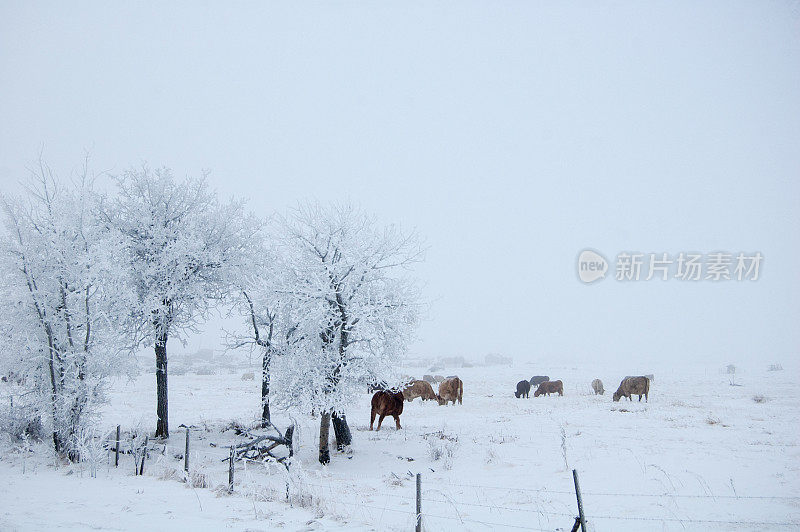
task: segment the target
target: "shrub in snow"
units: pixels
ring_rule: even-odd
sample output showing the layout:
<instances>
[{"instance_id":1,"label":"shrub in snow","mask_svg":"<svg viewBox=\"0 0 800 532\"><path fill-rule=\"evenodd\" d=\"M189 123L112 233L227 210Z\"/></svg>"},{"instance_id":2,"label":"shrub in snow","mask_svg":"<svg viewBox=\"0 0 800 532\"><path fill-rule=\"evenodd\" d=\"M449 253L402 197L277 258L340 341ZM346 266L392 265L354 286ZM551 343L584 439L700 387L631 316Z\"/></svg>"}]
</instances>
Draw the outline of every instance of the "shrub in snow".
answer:
<instances>
[{"instance_id":1,"label":"shrub in snow","mask_svg":"<svg viewBox=\"0 0 800 532\"><path fill-rule=\"evenodd\" d=\"M186 481L189 486L193 488L205 488L209 487L208 477L204 469L197 468L190 466ZM227 485L226 488L227 491Z\"/></svg>"},{"instance_id":2,"label":"shrub in snow","mask_svg":"<svg viewBox=\"0 0 800 532\"><path fill-rule=\"evenodd\" d=\"M782 371L783 369L782 365L780 364L772 364L768 366L768 371Z\"/></svg>"},{"instance_id":3,"label":"shrub in snow","mask_svg":"<svg viewBox=\"0 0 800 532\"><path fill-rule=\"evenodd\" d=\"M161 462L163 463L159 463L155 469L156 473L155 476L160 480L177 480L183 478L184 471L171 464Z\"/></svg>"},{"instance_id":4,"label":"shrub in snow","mask_svg":"<svg viewBox=\"0 0 800 532\"><path fill-rule=\"evenodd\" d=\"M16 406L5 408L0 411L0 432L12 443L22 443L28 441L42 441L46 436L44 428L42 424L40 414L33 408L28 407L24 408Z\"/></svg>"},{"instance_id":5,"label":"shrub in snow","mask_svg":"<svg viewBox=\"0 0 800 532\"><path fill-rule=\"evenodd\" d=\"M428 454L430 459L434 461L442 460L443 464L443 469L448 470L452 469L453 462L458 444L458 436L445 434L443 430L435 433L424 435L428 445Z\"/></svg>"},{"instance_id":6,"label":"shrub in snow","mask_svg":"<svg viewBox=\"0 0 800 532\"><path fill-rule=\"evenodd\" d=\"M103 462L107 455L108 443L111 437L111 432L105 433L99 431L93 426L88 426L81 429L77 436L77 447L80 454L81 464L88 466L91 478L96 478L97 471L97 467Z\"/></svg>"},{"instance_id":7,"label":"shrub in snow","mask_svg":"<svg viewBox=\"0 0 800 532\"><path fill-rule=\"evenodd\" d=\"M767 397L763 395L754 395L753 398L752 398L754 402L759 403L764 403L768 401Z\"/></svg>"}]
</instances>

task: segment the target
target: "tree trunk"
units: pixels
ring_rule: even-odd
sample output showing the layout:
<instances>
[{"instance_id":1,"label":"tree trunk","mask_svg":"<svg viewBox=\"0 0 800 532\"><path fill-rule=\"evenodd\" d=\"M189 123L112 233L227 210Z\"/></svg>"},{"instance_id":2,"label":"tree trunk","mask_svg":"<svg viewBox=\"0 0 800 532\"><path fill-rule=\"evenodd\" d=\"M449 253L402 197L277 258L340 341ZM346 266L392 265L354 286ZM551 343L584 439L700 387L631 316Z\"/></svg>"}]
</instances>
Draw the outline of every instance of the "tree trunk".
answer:
<instances>
[{"instance_id":1,"label":"tree trunk","mask_svg":"<svg viewBox=\"0 0 800 532\"><path fill-rule=\"evenodd\" d=\"M338 451L344 451L346 447L352 443L352 437L351 432L347 423L346 417L344 414L338 415L335 411L332 415L332 420Z\"/></svg>"},{"instance_id":2,"label":"tree trunk","mask_svg":"<svg viewBox=\"0 0 800 532\"><path fill-rule=\"evenodd\" d=\"M271 420L270 415L269 392L270 394L270 356L269 349L264 351L262 366L262 388L261 392L262 406L262 427L266 428Z\"/></svg>"},{"instance_id":3,"label":"tree trunk","mask_svg":"<svg viewBox=\"0 0 800 532\"><path fill-rule=\"evenodd\" d=\"M328 464L330 461L330 454L328 442L331 416L330 412L324 412L321 414L319 448L319 462L324 465Z\"/></svg>"},{"instance_id":4,"label":"tree trunk","mask_svg":"<svg viewBox=\"0 0 800 532\"><path fill-rule=\"evenodd\" d=\"M165 438L169 438L168 423L168 408L167 353L167 334L164 333L158 336L155 345L156 365L157 405L157 425L155 437Z\"/></svg>"}]
</instances>

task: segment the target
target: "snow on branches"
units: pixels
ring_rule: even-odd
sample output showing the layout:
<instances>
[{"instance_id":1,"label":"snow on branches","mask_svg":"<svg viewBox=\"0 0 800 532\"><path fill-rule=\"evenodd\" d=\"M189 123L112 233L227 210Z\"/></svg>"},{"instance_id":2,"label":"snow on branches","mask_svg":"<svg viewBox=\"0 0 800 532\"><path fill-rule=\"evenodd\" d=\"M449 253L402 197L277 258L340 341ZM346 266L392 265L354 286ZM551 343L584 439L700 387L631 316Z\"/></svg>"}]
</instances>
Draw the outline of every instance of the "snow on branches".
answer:
<instances>
[{"instance_id":1,"label":"snow on branches","mask_svg":"<svg viewBox=\"0 0 800 532\"><path fill-rule=\"evenodd\" d=\"M404 354L417 320L418 296L414 281L408 274L408 268L423 257L416 235L403 235L396 226L380 227L374 218L349 205L325 207L309 203L278 219L273 235L276 251L283 264L277 293L291 298L293 342L285 347L290 356L280 357L276 381L280 403L296 405L301 402L320 411L343 412L368 383L380 379L393 383L399 380L396 371L399 360Z\"/></svg>"},{"instance_id":2,"label":"snow on branches","mask_svg":"<svg viewBox=\"0 0 800 532\"><path fill-rule=\"evenodd\" d=\"M349 445L350 435L344 412L369 383L380 381L400 385L396 369L417 323L418 293L409 268L423 257L416 235L405 235L394 226L381 227L374 218L350 206L305 205L266 225L244 211L242 201L220 202L203 179L176 180L168 169L139 168L116 177L117 193L107 197L95 193L86 173L74 183L61 184L42 163L24 199L4 200L6 228L0 251L0 267L5 278L0 290L4 311L0 319L0 335L8 342L0 357L0 369L18 376L35 400L24 406L51 423L54 449L73 460L79 457L80 438L102 398L103 385L109 376L124 370L134 348L153 344L156 357L156 437L168 437L167 340L185 334L214 307L233 302L245 319L246 333L233 338L235 346L251 343L263 352L262 419L268 427L270 398L281 408L321 412L321 461L327 454L328 423L332 418L339 446Z\"/></svg>"},{"instance_id":3,"label":"snow on branches","mask_svg":"<svg viewBox=\"0 0 800 532\"><path fill-rule=\"evenodd\" d=\"M151 169L145 166L117 177L118 195L103 209L103 216L110 230L118 234L125 247L129 277L137 296L133 309L133 325L131 332L141 345L154 345L156 358L157 396L157 418L156 437L168 437L167 370L167 342L170 336L179 336L193 329L197 320L205 316L213 303L222 301L229 292L229 271L250 256L245 252L260 224L252 217L244 214L242 201L221 204L204 179L176 180L169 169Z\"/></svg>"},{"instance_id":4,"label":"snow on branches","mask_svg":"<svg viewBox=\"0 0 800 532\"><path fill-rule=\"evenodd\" d=\"M109 237L96 215L96 197L85 168L82 176L75 182L65 186L59 183L45 164L41 163L33 175L26 196L16 199L4 198L5 230L0 258L4 280L1 296L4 310L0 322L7 343L2 352L1 366L22 375L32 403L27 406L50 422L55 451L71 459L79 458L78 439L81 431L91 420L95 405L102 400L103 385L107 377L123 370L128 349L115 328L124 317L130 302L122 261L122 248L119 241Z\"/></svg>"}]
</instances>

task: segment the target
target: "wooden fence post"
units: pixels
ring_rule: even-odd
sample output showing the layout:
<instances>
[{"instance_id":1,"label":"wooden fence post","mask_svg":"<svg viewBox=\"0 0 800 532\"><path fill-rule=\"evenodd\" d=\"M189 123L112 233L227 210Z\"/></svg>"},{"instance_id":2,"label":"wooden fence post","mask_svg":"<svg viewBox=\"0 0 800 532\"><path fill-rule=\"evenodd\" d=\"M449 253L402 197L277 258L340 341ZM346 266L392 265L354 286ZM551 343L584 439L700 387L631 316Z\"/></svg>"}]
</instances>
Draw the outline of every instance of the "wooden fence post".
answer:
<instances>
[{"instance_id":1,"label":"wooden fence post","mask_svg":"<svg viewBox=\"0 0 800 532\"><path fill-rule=\"evenodd\" d=\"M575 489L578 508L579 513L578 518L579 519L582 532L587 532L585 518L582 505L582 501L580 491L577 471L573 468L573 477Z\"/></svg>"},{"instance_id":2,"label":"wooden fence post","mask_svg":"<svg viewBox=\"0 0 800 532\"><path fill-rule=\"evenodd\" d=\"M416 479L416 532L422 532L421 519L421 505L422 501L421 488L421 474L417 472Z\"/></svg>"},{"instance_id":3,"label":"wooden fence post","mask_svg":"<svg viewBox=\"0 0 800 532\"><path fill-rule=\"evenodd\" d=\"M120 425L117 425L116 432L115 458L115 467L118 467L119 461L120 436L120 429L121 431Z\"/></svg>"},{"instance_id":4,"label":"wooden fence post","mask_svg":"<svg viewBox=\"0 0 800 532\"><path fill-rule=\"evenodd\" d=\"M144 469L145 459L147 455L148 436L146 436L142 453L141 462L139 473L140 476L143 475Z\"/></svg>"},{"instance_id":5,"label":"wooden fence post","mask_svg":"<svg viewBox=\"0 0 800 532\"><path fill-rule=\"evenodd\" d=\"M230 446L229 470L228 489L229 493L233 493L234 479L234 458L235 454L234 450L234 446Z\"/></svg>"},{"instance_id":6,"label":"wooden fence post","mask_svg":"<svg viewBox=\"0 0 800 532\"><path fill-rule=\"evenodd\" d=\"M187 425L186 430L185 450L184 457L184 469L187 474L189 470L189 460L190 438L190 430Z\"/></svg>"}]
</instances>

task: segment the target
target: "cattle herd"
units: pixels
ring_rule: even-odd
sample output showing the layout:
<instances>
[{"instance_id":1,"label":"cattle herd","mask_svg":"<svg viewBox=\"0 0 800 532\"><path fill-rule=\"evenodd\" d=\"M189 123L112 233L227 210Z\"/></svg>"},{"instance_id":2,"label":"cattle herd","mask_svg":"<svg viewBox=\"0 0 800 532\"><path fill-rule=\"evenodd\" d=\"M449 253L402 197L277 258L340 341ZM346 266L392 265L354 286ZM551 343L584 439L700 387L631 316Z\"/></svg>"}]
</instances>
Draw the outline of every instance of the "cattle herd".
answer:
<instances>
[{"instance_id":1,"label":"cattle herd","mask_svg":"<svg viewBox=\"0 0 800 532\"><path fill-rule=\"evenodd\" d=\"M556 393L563 396L563 384L561 380L551 381L548 376L534 376L529 381L523 380L518 382L514 394L518 398L524 397L528 398L530 390L533 386L537 386L534 393L534 397ZM625 397L632 401L632 395L637 395L640 402L643 395L647 403L648 400L650 383L655 377L651 374L644 376L630 376L626 377L622 380L618 389L613 395L613 401L618 402L620 398ZM592 389L596 395L603 395L605 391L601 379L594 379L591 384Z\"/></svg>"},{"instance_id":2,"label":"cattle herd","mask_svg":"<svg viewBox=\"0 0 800 532\"><path fill-rule=\"evenodd\" d=\"M463 383L457 375L448 377L424 375L422 380L410 379L402 389L391 389L383 382L375 383L369 386L369 392L374 392L371 403L371 413L370 430L373 430L375 418L379 418L376 430L380 429L383 419L387 416L393 416L397 430L401 428L399 418L403 411L404 401L412 401L418 397L422 400L436 400L439 405L445 405L449 402L462 404L463 392ZM522 380L517 383L514 395L518 398L529 398L531 388L535 387L534 397L553 394L564 395L563 381L559 380L551 381L548 376L535 376L528 380ZM637 395L640 402L643 395L647 403L649 393L650 383L653 379L653 374L643 376L628 376L623 379L612 399L616 402L625 397L632 401L632 395ZM594 379L591 384L592 389L596 395L603 395L605 391L601 379ZM433 385L438 384L438 393L434 392Z\"/></svg>"},{"instance_id":3,"label":"cattle herd","mask_svg":"<svg viewBox=\"0 0 800 532\"><path fill-rule=\"evenodd\" d=\"M375 391L371 403L371 413L370 430L373 430L374 420L378 415L378 424L376 430L380 429L383 419L387 416L392 416L395 421L397 430L401 428L399 418L403 411L404 401L411 401L419 396L423 400L436 400L439 405L445 405L449 402L462 404L463 394L463 383L458 376L445 377L425 375L422 380L410 380L406 386L401 390L388 389L384 383L377 383L370 385L369 392ZM438 393L434 393L432 385L438 383Z\"/></svg>"}]
</instances>

